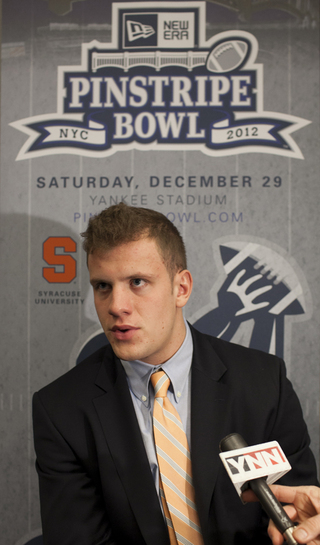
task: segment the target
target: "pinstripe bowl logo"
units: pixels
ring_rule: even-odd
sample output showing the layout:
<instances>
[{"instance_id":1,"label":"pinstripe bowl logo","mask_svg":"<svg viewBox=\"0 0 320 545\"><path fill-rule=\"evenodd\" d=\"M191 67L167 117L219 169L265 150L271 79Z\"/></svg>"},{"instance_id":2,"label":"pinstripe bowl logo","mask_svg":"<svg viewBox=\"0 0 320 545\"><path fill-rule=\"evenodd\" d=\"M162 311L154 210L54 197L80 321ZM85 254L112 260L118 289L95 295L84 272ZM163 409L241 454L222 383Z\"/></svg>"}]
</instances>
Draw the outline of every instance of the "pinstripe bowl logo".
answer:
<instances>
[{"instance_id":1,"label":"pinstripe bowl logo","mask_svg":"<svg viewBox=\"0 0 320 545\"><path fill-rule=\"evenodd\" d=\"M111 42L105 43L94 41L82 44L81 65L58 67L58 85L57 112L23 119L10 123L13 127L25 133L28 138L18 154L17 160L55 154L74 154L93 157L105 157L124 150L198 150L210 156L225 156L242 153L259 152L298 158L304 158L292 136L293 132L309 124L309 121L292 115L263 110L263 65L256 62L258 51L257 38L247 31L235 30L218 33L206 41L205 14L205 2L188 2L142 2L113 4Z\"/></svg>"}]
</instances>

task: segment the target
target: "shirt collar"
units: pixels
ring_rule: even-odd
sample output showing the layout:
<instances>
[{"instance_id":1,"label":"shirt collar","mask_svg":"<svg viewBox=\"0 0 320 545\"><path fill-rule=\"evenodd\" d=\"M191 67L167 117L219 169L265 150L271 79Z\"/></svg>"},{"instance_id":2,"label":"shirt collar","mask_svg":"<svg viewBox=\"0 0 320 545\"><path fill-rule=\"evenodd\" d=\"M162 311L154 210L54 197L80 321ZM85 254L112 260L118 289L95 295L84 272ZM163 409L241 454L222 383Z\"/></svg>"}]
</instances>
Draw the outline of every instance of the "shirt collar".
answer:
<instances>
[{"instance_id":1,"label":"shirt collar","mask_svg":"<svg viewBox=\"0 0 320 545\"><path fill-rule=\"evenodd\" d=\"M149 394L152 388L150 381L150 375L161 368L166 372L171 382L170 389L171 387L176 401L179 404L179 400L183 394L191 365L193 349L193 344L192 337L189 326L185 320L186 330L186 334L183 343L177 352L168 360L164 364L157 366L151 366L150 364L137 360L128 361L120 360L126 373L129 387L135 396L147 406L149 406Z\"/></svg>"}]
</instances>

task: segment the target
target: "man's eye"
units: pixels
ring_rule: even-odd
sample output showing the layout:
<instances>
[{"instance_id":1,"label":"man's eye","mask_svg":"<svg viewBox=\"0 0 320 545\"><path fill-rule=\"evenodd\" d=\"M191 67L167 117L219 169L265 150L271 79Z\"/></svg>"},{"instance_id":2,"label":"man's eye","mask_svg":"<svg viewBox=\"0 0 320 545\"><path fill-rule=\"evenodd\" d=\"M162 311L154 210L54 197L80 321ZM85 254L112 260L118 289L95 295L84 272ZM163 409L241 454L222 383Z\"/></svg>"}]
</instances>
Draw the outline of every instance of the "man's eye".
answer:
<instances>
[{"instance_id":1,"label":"man's eye","mask_svg":"<svg viewBox=\"0 0 320 545\"><path fill-rule=\"evenodd\" d=\"M108 288L108 284L103 282L99 282L101 283L96 284L95 288L99 291L104 291Z\"/></svg>"},{"instance_id":2,"label":"man's eye","mask_svg":"<svg viewBox=\"0 0 320 545\"><path fill-rule=\"evenodd\" d=\"M137 278L132 280L132 284L134 287L138 287L142 286L145 282L143 279Z\"/></svg>"}]
</instances>

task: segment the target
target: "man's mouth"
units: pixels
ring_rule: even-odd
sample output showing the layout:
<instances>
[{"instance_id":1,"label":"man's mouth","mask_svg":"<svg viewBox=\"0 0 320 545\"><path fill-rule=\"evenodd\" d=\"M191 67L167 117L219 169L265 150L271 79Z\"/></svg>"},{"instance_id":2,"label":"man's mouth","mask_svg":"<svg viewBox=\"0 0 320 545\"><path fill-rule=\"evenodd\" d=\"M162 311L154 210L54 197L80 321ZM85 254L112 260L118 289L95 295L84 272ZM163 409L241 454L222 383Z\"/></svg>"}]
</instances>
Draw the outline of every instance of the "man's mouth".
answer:
<instances>
[{"instance_id":1,"label":"man's mouth","mask_svg":"<svg viewBox=\"0 0 320 545\"><path fill-rule=\"evenodd\" d=\"M119 330L120 331L126 331L132 329L138 329L134 327L129 325L115 325L114 327L113 325L112 331L114 332Z\"/></svg>"},{"instance_id":2,"label":"man's mouth","mask_svg":"<svg viewBox=\"0 0 320 545\"><path fill-rule=\"evenodd\" d=\"M130 325L121 325L117 326L113 326L111 330L115 338L119 340L128 340L132 338L134 334L134 333L139 329L135 327Z\"/></svg>"}]
</instances>

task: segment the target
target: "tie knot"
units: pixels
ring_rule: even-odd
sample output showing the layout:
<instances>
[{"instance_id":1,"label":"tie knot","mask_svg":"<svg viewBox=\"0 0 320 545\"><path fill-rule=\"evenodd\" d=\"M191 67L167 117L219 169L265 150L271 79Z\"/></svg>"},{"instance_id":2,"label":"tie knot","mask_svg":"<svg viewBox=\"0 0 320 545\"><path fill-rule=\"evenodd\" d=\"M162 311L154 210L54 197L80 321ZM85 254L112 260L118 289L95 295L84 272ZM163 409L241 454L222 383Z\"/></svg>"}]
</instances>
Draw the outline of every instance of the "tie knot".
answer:
<instances>
[{"instance_id":1,"label":"tie knot","mask_svg":"<svg viewBox=\"0 0 320 545\"><path fill-rule=\"evenodd\" d=\"M167 391L170 384L170 380L164 371L161 370L156 372L151 375L151 382L154 388L155 395L155 399L160 397L162 398L167 396Z\"/></svg>"}]
</instances>

